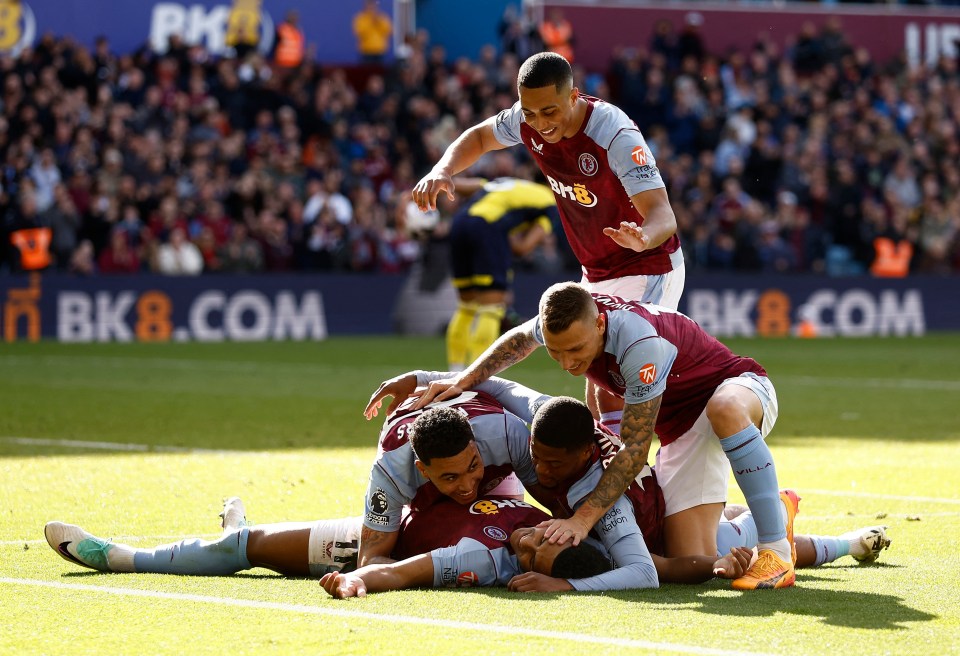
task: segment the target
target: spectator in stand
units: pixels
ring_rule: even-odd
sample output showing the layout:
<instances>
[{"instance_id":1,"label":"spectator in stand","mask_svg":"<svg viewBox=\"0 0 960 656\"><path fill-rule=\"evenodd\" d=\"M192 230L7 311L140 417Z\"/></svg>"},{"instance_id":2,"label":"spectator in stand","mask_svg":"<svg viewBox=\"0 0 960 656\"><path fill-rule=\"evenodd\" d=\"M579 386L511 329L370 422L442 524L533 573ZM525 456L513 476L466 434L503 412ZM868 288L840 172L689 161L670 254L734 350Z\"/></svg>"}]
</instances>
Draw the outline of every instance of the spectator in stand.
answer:
<instances>
[{"instance_id":1,"label":"spectator in stand","mask_svg":"<svg viewBox=\"0 0 960 656\"><path fill-rule=\"evenodd\" d=\"M82 218L75 205L66 187L62 184L58 184L54 190L54 204L43 213L42 223L50 227L52 231L51 251L57 269L63 271L69 268L71 256L78 246L78 235L82 222Z\"/></svg>"},{"instance_id":2,"label":"spectator in stand","mask_svg":"<svg viewBox=\"0 0 960 656\"><path fill-rule=\"evenodd\" d=\"M227 28L225 40L227 45L233 47L238 59L245 59L249 54L257 49L260 41L260 19L261 0L234 0L230 12L227 23Z\"/></svg>"},{"instance_id":3,"label":"spectator in stand","mask_svg":"<svg viewBox=\"0 0 960 656\"><path fill-rule=\"evenodd\" d=\"M166 275L199 275L203 269L203 257L195 244L187 240L186 230L178 226L170 230L167 242L160 245L157 252L156 265L156 272Z\"/></svg>"},{"instance_id":4,"label":"spectator in stand","mask_svg":"<svg viewBox=\"0 0 960 656\"><path fill-rule=\"evenodd\" d=\"M97 262L97 270L103 274L135 274L141 271L140 259L135 249L131 247L127 231L120 229L111 231L109 245L100 252ZM75 263L80 258L75 255ZM84 244L90 244L86 240Z\"/></svg>"},{"instance_id":5,"label":"spectator in stand","mask_svg":"<svg viewBox=\"0 0 960 656\"><path fill-rule=\"evenodd\" d=\"M70 260L67 269L72 274L83 276L93 275L96 271L96 266L94 256L94 251L92 243L88 240L83 240L70 256Z\"/></svg>"},{"instance_id":6,"label":"spectator in stand","mask_svg":"<svg viewBox=\"0 0 960 656\"><path fill-rule=\"evenodd\" d=\"M50 208L55 202L54 193L55 189L62 181L61 172L56 163L54 153L51 148L44 148L30 170L30 176L36 186L35 199L38 211L43 212Z\"/></svg>"},{"instance_id":7,"label":"spectator in stand","mask_svg":"<svg viewBox=\"0 0 960 656\"><path fill-rule=\"evenodd\" d=\"M353 31L357 41L357 49L362 63L369 64L382 64L389 47L389 40L393 29L392 22L389 16L380 10L379 0L364 0L364 8L353 17Z\"/></svg>"},{"instance_id":8,"label":"spectator in stand","mask_svg":"<svg viewBox=\"0 0 960 656\"><path fill-rule=\"evenodd\" d=\"M0 216L16 210L25 187L38 196L40 221L54 230L51 248L60 268L86 238L98 256L109 247L113 229L135 214L151 228L143 235L127 230L142 261L152 261L173 226L185 227L188 238L203 242L204 257L211 261L205 228L217 202L224 208L213 228L216 254L235 225L254 226L265 208L284 221L296 268L350 270L351 252L359 269L403 271L407 257L386 212L435 160L451 136L515 101L519 48L539 48L524 14L504 12L504 21L526 30L495 59L487 47L479 59L454 62L422 32L410 38L403 59L365 82L347 69L321 68L307 55L300 66L277 75L258 52L260 0L239 0L232 5L227 38L247 37L246 56L218 58L175 37L159 51L112 54L107 40L87 45L48 35L4 65L0 97ZM960 120L956 100L957 61L944 57L930 65L910 69L905 62L875 62L830 19L824 27L804 26L785 53L763 36L743 52L714 54L704 50L694 11L657 52L615 47L606 90L595 92L643 124L651 151L663 167L680 230L697 244L689 260L692 268L759 266L752 240L765 221L777 219L800 272L824 269L837 276L865 272L874 260L874 241L895 213L908 209L914 270L960 271L960 237L954 228L960 191ZM712 213L720 179L733 175L758 204ZM490 179L532 168L527 153L479 161L473 173ZM353 218L357 188L369 185L374 193L371 218ZM77 212L73 215L57 199L57 170ZM793 219L782 219L781 191L796 196ZM586 88L603 88L594 71L577 71ZM9 225L2 235L4 270L10 270ZM636 42L647 44L655 31L651 24ZM335 227L323 211L330 204L335 210Z\"/></svg>"},{"instance_id":9,"label":"spectator in stand","mask_svg":"<svg viewBox=\"0 0 960 656\"><path fill-rule=\"evenodd\" d=\"M255 273L263 270L263 256L262 249L257 241L251 238L246 223L238 222L233 226L228 242L218 250L217 257L219 264L219 271L225 273Z\"/></svg>"}]
</instances>

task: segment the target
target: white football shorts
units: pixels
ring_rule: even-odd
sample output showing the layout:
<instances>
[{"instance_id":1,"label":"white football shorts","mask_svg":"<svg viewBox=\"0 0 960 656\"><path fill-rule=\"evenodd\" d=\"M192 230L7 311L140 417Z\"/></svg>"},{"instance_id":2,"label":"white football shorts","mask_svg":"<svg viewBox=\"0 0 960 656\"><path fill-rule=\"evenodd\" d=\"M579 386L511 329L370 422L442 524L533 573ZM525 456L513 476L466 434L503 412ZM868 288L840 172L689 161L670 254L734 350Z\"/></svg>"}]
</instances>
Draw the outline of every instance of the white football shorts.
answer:
<instances>
[{"instance_id":1,"label":"white football shorts","mask_svg":"<svg viewBox=\"0 0 960 656\"><path fill-rule=\"evenodd\" d=\"M346 563L356 561L362 525L362 516L316 521L310 531L308 554L310 575L318 578L329 572L341 570Z\"/></svg>"},{"instance_id":2,"label":"white football shorts","mask_svg":"<svg viewBox=\"0 0 960 656\"><path fill-rule=\"evenodd\" d=\"M702 504L722 503L726 501L731 468L730 463L722 449L719 438L713 430L704 410L690 429L679 438L658 450L656 458L656 475L663 492L666 506L665 517ZM737 377L726 379L718 386L718 390L727 385L739 385L750 389L756 393L763 407L761 433L764 439L773 428L778 416L778 403L775 389L768 378L751 373L745 373Z\"/></svg>"}]
</instances>

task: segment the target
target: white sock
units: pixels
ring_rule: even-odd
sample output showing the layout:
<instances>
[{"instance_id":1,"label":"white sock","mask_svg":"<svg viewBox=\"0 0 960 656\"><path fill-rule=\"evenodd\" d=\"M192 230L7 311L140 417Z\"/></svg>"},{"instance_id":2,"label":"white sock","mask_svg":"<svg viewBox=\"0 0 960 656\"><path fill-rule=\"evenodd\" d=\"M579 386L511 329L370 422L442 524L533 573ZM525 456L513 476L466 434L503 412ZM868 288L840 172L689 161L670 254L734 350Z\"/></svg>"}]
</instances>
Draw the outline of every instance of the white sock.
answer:
<instances>
[{"instance_id":1,"label":"white sock","mask_svg":"<svg viewBox=\"0 0 960 656\"><path fill-rule=\"evenodd\" d=\"M127 545L112 543L112 547L107 551L107 566L114 572L135 572L134 565L134 555L136 550Z\"/></svg>"},{"instance_id":2,"label":"white sock","mask_svg":"<svg viewBox=\"0 0 960 656\"><path fill-rule=\"evenodd\" d=\"M762 542L757 545L758 551L768 549L773 551L783 560L788 563L792 562L792 558L790 545L786 538L781 539L773 542Z\"/></svg>"}]
</instances>

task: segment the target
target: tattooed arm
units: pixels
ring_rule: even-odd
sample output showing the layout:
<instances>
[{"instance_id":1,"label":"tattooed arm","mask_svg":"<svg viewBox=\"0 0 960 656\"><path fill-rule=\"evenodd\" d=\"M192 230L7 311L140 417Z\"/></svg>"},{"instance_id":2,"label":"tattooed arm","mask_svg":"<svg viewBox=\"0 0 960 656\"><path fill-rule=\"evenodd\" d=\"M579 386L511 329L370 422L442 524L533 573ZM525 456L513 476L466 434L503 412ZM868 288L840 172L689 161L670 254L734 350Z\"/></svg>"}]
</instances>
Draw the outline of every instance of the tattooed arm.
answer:
<instances>
[{"instance_id":1,"label":"tattooed arm","mask_svg":"<svg viewBox=\"0 0 960 656\"><path fill-rule=\"evenodd\" d=\"M568 520L552 520L545 534L552 542L561 544L572 538L574 545L578 544L603 515L626 490L647 463L657 417L661 401L661 395L648 401L636 404L625 404L621 424L621 439L624 446L610 462L593 492Z\"/></svg>"},{"instance_id":2,"label":"tattooed arm","mask_svg":"<svg viewBox=\"0 0 960 656\"><path fill-rule=\"evenodd\" d=\"M379 531L362 526L358 557L358 567L363 567L368 565L390 563L396 562L390 555L398 540L399 533Z\"/></svg>"},{"instance_id":3,"label":"tattooed arm","mask_svg":"<svg viewBox=\"0 0 960 656\"><path fill-rule=\"evenodd\" d=\"M414 408L419 409L433 401L442 401L456 396L465 390L470 389L511 366L524 359L540 346L534 336L536 317L507 332L495 342L470 366L453 381L437 381L430 383L422 393Z\"/></svg>"}]
</instances>

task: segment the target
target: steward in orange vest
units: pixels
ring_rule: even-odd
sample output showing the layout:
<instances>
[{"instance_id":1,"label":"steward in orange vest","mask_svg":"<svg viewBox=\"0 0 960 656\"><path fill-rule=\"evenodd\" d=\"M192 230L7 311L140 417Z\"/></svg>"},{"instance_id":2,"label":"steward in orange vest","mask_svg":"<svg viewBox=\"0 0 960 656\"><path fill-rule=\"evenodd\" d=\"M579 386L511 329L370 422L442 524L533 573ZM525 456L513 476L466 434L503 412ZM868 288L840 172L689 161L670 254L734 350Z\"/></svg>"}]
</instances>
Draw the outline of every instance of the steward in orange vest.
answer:
<instances>
[{"instance_id":1,"label":"steward in orange vest","mask_svg":"<svg viewBox=\"0 0 960 656\"><path fill-rule=\"evenodd\" d=\"M880 277L902 278L908 275L913 254L913 245L906 238L895 240L885 236L881 236L874 239L875 258L870 268L871 273L875 276Z\"/></svg>"},{"instance_id":2,"label":"steward in orange vest","mask_svg":"<svg viewBox=\"0 0 960 656\"><path fill-rule=\"evenodd\" d=\"M549 18L540 25L539 31L546 50L559 54L572 63L574 59L573 42L573 29L571 23L563 17L559 11L554 10Z\"/></svg>"},{"instance_id":3,"label":"steward in orange vest","mask_svg":"<svg viewBox=\"0 0 960 656\"><path fill-rule=\"evenodd\" d=\"M26 228L13 231L10 235L10 242L20 252L20 269L24 271L37 271L47 268L51 261L49 249L52 237L52 230L47 227Z\"/></svg>"},{"instance_id":4,"label":"steward in orange vest","mask_svg":"<svg viewBox=\"0 0 960 656\"><path fill-rule=\"evenodd\" d=\"M305 36L298 26L299 15L295 10L291 10L287 14L284 22L277 27L277 39L274 56L276 65L283 68L296 68L303 62L305 51Z\"/></svg>"}]
</instances>

